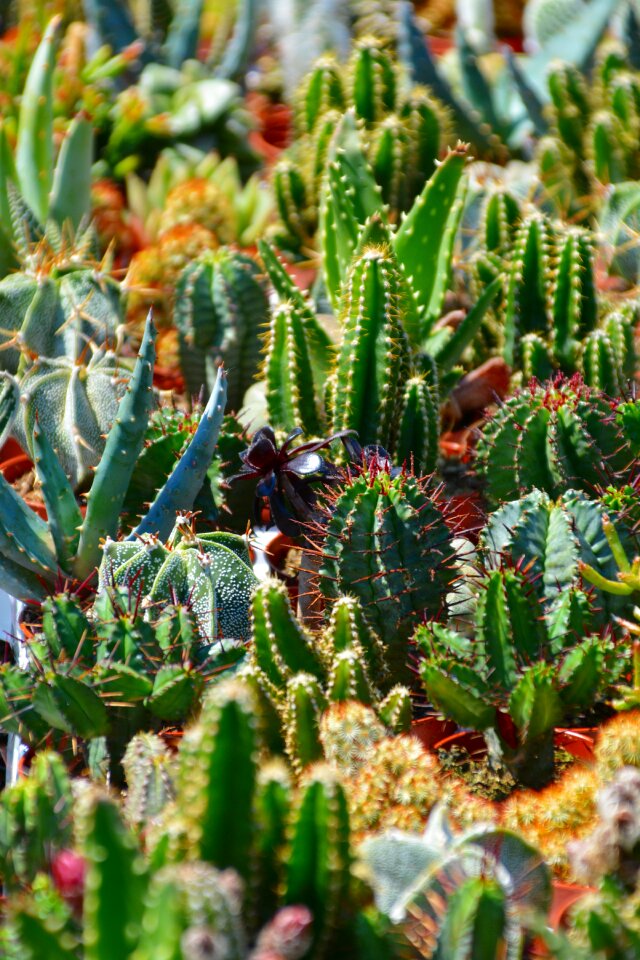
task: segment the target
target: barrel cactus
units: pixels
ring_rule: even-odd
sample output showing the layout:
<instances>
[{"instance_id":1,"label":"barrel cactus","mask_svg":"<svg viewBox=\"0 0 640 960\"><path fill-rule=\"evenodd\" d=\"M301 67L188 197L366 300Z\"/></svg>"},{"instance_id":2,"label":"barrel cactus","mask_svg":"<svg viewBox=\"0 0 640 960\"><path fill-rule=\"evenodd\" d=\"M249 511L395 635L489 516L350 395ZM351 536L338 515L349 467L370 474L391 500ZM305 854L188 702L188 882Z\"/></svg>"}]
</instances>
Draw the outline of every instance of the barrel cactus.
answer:
<instances>
[{"instance_id":1,"label":"barrel cactus","mask_svg":"<svg viewBox=\"0 0 640 960\"><path fill-rule=\"evenodd\" d=\"M245 538L234 534L216 533L196 534L189 515L180 515L165 545L154 534L144 533L134 540L116 541L108 538L105 542L99 573L100 590L104 592L111 586L126 586L139 593L143 603L149 609L159 609L171 603L183 603L194 611L202 637L210 642L224 638L240 639L249 637L249 603L252 589L257 581L252 569Z\"/></svg>"},{"instance_id":2,"label":"barrel cactus","mask_svg":"<svg viewBox=\"0 0 640 960\"><path fill-rule=\"evenodd\" d=\"M260 364L260 335L268 320L269 310L267 293L258 264L245 254L224 248L205 254L187 266L178 281L175 300L174 320L179 336L180 361L189 393L198 395L204 386L209 391L212 387L217 367L223 360L228 371L228 403L232 410L239 411L246 390L254 378Z\"/></svg>"},{"instance_id":3,"label":"barrel cactus","mask_svg":"<svg viewBox=\"0 0 640 960\"><path fill-rule=\"evenodd\" d=\"M532 381L528 390L524 390L505 402L485 424L478 446L477 468L485 480L487 497L494 506L537 488L553 497L558 496L570 486L592 494L599 485L606 485L615 476L628 473L633 457L624 440L624 434L616 416L615 404L597 391L586 387L581 377L576 376L569 380L559 377L542 385Z\"/></svg>"},{"instance_id":4,"label":"barrel cactus","mask_svg":"<svg viewBox=\"0 0 640 960\"><path fill-rule=\"evenodd\" d=\"M444 607L444 598L452 576L448 561L451 555L449 532L436 498L428 486L408 471L391 471L387 462L374 457L359 476L350 479L333 495L325 526L319 526L317 553L312 562L317 564L317 584L320 595L329 608L342 593L353 594L359 599L369 625L382 642L391 674L396 681L403 682L408 678L407 641L416 623L424 614L434 616Z\"/></svg>"},{"instance_id":5,"label":"barrel cactus","mask_svg":"<svg viewBox=\"0 0 640 960\"><path fill-rule=\"evenodd\" d=\"M36 421L54 450L63 469L75 489L88 482L99 461L105 446L105 438L116 418L119 406L132 373L110 353L97 352L84 364L63 357L56 359L37 358L20 381L18 389L21 395L20 409L16 411L13 432L25 450L34 458L34 432Z\"/></svg>"}]
</instances>

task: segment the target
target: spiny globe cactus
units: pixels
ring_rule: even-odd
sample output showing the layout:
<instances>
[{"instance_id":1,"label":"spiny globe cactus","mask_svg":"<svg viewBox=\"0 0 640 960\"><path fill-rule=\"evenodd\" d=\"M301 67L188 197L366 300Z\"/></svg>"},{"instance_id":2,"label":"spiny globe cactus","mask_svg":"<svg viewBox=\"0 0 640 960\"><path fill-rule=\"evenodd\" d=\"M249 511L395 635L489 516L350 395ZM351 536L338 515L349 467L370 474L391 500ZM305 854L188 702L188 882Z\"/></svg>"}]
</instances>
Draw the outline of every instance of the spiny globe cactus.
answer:
<instances>
[{"instance_id":1,"label":"spiny globe cactus","mask_svg":"<svg viewBox=\"0 0 640 960\"><path fill-rule=\"evenodd\" d=\"M436 615L444 606L444 598L452 578L450 536L436 497L427 485L405 470L391 473L388 462L374 457L359 476L349 478L341 489L336 489L328 507L326 525L318 527L318 542L306 562L316 568L319 598L330 612L333 603L341 594L351 593L360 600L367 623L382 642L392 681L405 682L408 677L407 642L417 621L423 616Z\"/></svg>"},{"instance_id":2,"label":"spiny globe cactus","mask_svg":"<svg viewBox=\"0 0 640 960\"><path fill-rule=\"evenodd\" d=\"M616 403L597 391L587 388L579 375L568 380L560 376L542 385L533 380L528 388L506 401L484 425L477 448L477 467L486 484L486 492L490 503L496 505L529 492L536 487L554 498L570 487L592 494L615 478L625 479L633 460L616 415Z\"/></svg>"}]
</instances>

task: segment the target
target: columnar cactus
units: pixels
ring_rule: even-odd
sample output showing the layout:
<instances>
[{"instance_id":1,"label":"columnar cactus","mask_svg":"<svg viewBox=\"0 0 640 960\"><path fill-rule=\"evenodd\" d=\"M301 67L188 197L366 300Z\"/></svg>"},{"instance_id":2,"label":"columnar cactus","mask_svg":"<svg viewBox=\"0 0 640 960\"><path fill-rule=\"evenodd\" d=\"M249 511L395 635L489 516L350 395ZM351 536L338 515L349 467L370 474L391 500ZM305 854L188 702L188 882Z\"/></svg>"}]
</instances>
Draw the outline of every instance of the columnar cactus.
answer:
<instances>
[{"instance_id":1,"label":"columnar cactus","mask_svg":"<svg viewBox=\"0 0 640 960\"><path fill-rule=\"evenodd\" d=\"M383 464L374 459L361 475L351 480L335 494L325 528L317 545L318 591L329 607L343 593L353 593L361 601L365 618L382 643L391 681L406 681L408 673L406 644L416 622L424 615L436 615L442 607L451 575L448 562L450 548L447 527L436 501L427 487L410 472L402 471L393 476Z\"/></svg>"},{"instance_id":2,"label":"columnar cactus","mask_svg":"<svg viewBox=\"0 0 640 960\"><path fill-rule=\"evenodd\" d=\"M344 292L345 301L341 319L344 331L331 390L331 404L333 412L332 432L354 428L363 444L377 443L392 450L403 403L403 381L408 378L411 359L409 344L401 318L410 307L406 299L407 293L397 262L389 249L373 245L362 248L353 263Z\"/></svg>"},{"instance_id":3,"label":"columnar cactus","mask_svg":"<svg viewBox=\"0 0 640 960\"><path fill-rule=\"evenodd\" d=\"M31 885L38 871L49 869L56 853L68 847L71 843L73 824L73 801L70 781L63 760L55 753L42 751L35 759L29 776L3 791L0 803L0 876L6 888Z\"/></svg>"},{"instance_id":4,"label":"columnar cactus","mask_svg":"<svg viewBox=\"0 0 640 960\"><path fill-rule=\"evenodd\" d=\"M392 731L406 730L412 720L409 692L403 687L394 687L384 699L378 688L388 688L388 669L384 649L366 622L361 605L352 597L339 597L333 607L327 627L315 637L298 622L291 609L285 586L279 581L266 580L256 588L252 602L252 638L249 650L249 665L243 674L255 688L263 714L276 714L284 731L285 749L296 772L301 773L309 764L323 757L319 736L320 721L327 704L356 700L369 704L378 711L383 723Z\"/></svg>"},{"instance_id":5,"label":"columnar cactus","mask_svg":"<svg viewBox=\"0 0 640 960\"><path fill-rule=\"evenodd\" d=\"M268 298L258 265L247 255L224 248L204 255L186 267L178 282L175 299L174 320L179 335L180 361L189 392L197 396L204 386L211 391L218 365L224 361L229 373L228 402L234 411L240 410L244 394L258 370L260 354L259 336L268 319Z\"/></svg>"},{"instance_id":6,"label":"columnar cactus","mask_svg":"<svg viewBox=\"0 0 640 960\"><path fill-rule=\"evenodd\" d=\"M597 391L588 389L579 376L568 380L558 376L553 382L539 385L533 380L529 388L506 401L485 424L478 446L478 468L486 483L487 496L491 504L497 505L506 500L512 500L536 487L554 498L570 487L592 493L618 475L624 480L632 462L632 455L624 441L624 434L616 419L615 408L611 401Z\"/></svg>"}]
</instances>

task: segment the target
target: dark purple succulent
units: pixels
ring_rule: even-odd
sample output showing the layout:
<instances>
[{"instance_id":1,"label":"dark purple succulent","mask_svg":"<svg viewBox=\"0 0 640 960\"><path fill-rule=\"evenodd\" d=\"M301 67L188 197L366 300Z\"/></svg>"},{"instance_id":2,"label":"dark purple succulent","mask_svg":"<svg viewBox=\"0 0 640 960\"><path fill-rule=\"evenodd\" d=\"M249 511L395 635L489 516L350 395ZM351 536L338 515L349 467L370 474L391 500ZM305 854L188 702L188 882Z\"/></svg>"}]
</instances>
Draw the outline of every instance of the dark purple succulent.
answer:
<instances>
[{"instance_id":1,"label":"dark purple succulent","mask_svg":"<svg viewBox=\"0 0 640 960\"><path fill-rule=\"evenodd\" d=\"M313 485L319 483L326 485L340 480L340 469L317 453L338 439L343 440L348 450L347 439L354 435L354 431L342 431L322 440L310 442L291 448L293 441L303 433L301 427L294 430L279 448L273 429L267 426L261 428L254 434L250 446L239 455L243 465L240 472L230 479L230 483L243 479L257 479L255 509L258 523L262 501L268 498L273 522L286 535L294 537L300 534L300 524L311 521L317 502L317 493Z\"/></svg>"}]
</instances>

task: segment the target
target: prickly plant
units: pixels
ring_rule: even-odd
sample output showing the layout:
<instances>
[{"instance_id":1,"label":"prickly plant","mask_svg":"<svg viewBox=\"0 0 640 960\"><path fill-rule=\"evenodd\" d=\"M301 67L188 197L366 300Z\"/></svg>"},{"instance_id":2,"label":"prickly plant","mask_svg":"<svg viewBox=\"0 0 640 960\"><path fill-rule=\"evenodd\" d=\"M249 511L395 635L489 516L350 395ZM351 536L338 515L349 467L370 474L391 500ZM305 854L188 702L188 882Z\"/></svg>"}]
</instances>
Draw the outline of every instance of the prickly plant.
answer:
<instances>
[{"instance_id":1,"label":"prickly plant","mask_svg":"<svg viewBox=\"0 0 640 960\"><path fill-rule=\"evenodd\" d=\"M249 652L248 678L258 692L263 711L277 714L283 729L286 751L297 773L323 756L320 738L320 721L328 704L355 700L372 705L388 729L403 730L408 728L411 718L409 693L405 688L396 687L383 699L377 685L387 687L386 666L384 651L365 620L361 606L354 598L346 596L336 600L327 627L315 637L298 622L291 609L285 586L280 581L266 580L255 589L252 602L252 636Z\"/></svg>"},{"instance_id":2,"label":"prickly plant","mask_svg":"<svg viewBox=\"0 0 640 960\"><path fill-rule=\"evenodd\" d=\"M633 460L616 417L615 404L599 392L586 387L580 376L574 376L570 381L561 376L541 385L532 380L528 389L507 400L485 424L478 446L477 466L486 483L487 496L491 504L496 505L529 492L535 487L555 498L569 487L592 493L618 475L624 480Z\"/></svg>"},{"instance_id":3,"label":"prickly plant","mask_svg":"<svg viewBox=\"0 0 640 960\"><path fill-rule=\"evenodd\" d=\"M552 603L567 589L580 585L581 564L587 564L607 580L615 579L618 565L605 533L605 510L600 502L587 498L582 492L569 490L554 501L541 491L535 490L525 497L505 504L491 514L480 536L480 550L486 566L492 569L500 567L506 558L528 570L533 578L535 591L544 602ZM594 593L593 621L596 628L611 625L613 614L623 614L630 604L628 598L615 596L596 586ZM621 525L621 538L628 547L634 541Z\"/></svg>"},{"instance_id":4,"label":"prickly plant","mask_svg":"<svg viewBox=\"0 0 640 960\"><path fill-rule=\"evenodd\" d=\"M596 766L599 774L603 781L607 781L618 770L627 766L640 767L640 712L636 710L619 714L603 725L599 734L595 750Z\"/></svg>"},{"instance_id":5,"label":"prickly plant","mask_svg":"<svg viewBox=\"0 0 640 960\"><path fill-rule=\"evenodd\" d=\"M238 658L242 651L230 645L219 662L220 646L202 643L194 613L183 607L169 607L150 623L126 592L110 592L96 600L92 618L86 616L77 600L67 595L57 595L44 601L42 629L29 649L27 670L6 664L0 676L0 706L4 727L34 746L49 731L64 751L64 734L71 735L82 750L93 774L120 784L122 780L121 760L127 773L129 760L122 761L127 742L135 733L158 730L163 723L184 723L197 713L207 679L223 665ZM134 743L129 756L137 781L130 784L131 820L143 820L143 810L151 810L171 793L169 760L153 736Z\"/></svg>"},{"instance_id":6,"label":"prickly plant","mask_svg":"<svg viewBox=\"0 0 640 960\"><path fill-rule=\"evenodd\" d=\"M218 532L197 535L189 516L179 515L174 528L165 543L154 534L144 533L134 540L118 541L106 539L99 574L99 590L103 592L112 587L124 587L137 592L144 606L158 611L170 603L184 604L193 610L202 639L211 643L221 638L245 639L249 632L248 611L251 592L256 582L250 563L246 540L238 535Z\"/></svg>"},{"instance_id":7,"label":"prickly plant","mask_svg":"<svg viewBox=\"0 0 640 960\"><path fill-rule=\"evenodd\" d=\"M403 92L399 68L377 40L367 37L356 42L349 64L343 69L331 58L322 56L304 80L296 100L295 123L298 135L293 146L274 171L273 182L281 223L281 243L288 249L301 252L313 246L317 228L326 162L330 154L329 140L348 103L353 103L353 117L362 130L367 149L361 163L370 167L367 176L377 199L376 209L387 203L390 219L396 221L402 212L408 210L430 176L445 145L448 127L447 113L426 88L416 88L408 95Z\"/></svg>"},{"instance_id":8,"label":"prickly plant","mask_svg":"<svg viewBox=\"0 0 640 960\"><path fill-rule=\"evenodd\" d=\"M373 244L361 246L351 268L344 290L344 306L341 318L343 336L331 389L331 405L333 409L332 431L355 429L363 444L379 444L390 450L394 447L396 431L403 404L403 384L409 376L411 361L410 347L402 320L404 314L410 307L399 267L390 249Z\"/></svg>"},{"instance_id":9,"label":"prickly plant","mask_svg":"<svg viewBox=\"0 0 640 960\"><path fill-rule=\"evenodd\" d=\"M128 788L125 803L126 822L134 826L141 826L151 822L161 814L165 807L175 796L175 764L167 747L160 737L151 733L141 733L133 737L127 746L122 761Z\"/></svg>"},{"instance_id":10,"label":"prickly plant","mask_svg":"<svg viewBox=\"0 0 640 960\"><path fill-rule=\"evenodd\" d=\"M36 471L48 517L46 522L33 512L5 479L0 476L0 502L4 519L0 527L3 555L0 565L6 590L21 600L41 599L54 589L60 578L83 581L92 577L100 559L100 540L117 535L119 517L138 454L142 448L152 400L152 377L154 357L155 328L149 318L134 370L121 400L86 498L86 514L82 516L71 486L45 434L36 424L33 435L33 449ZM169 535L178 513L191 509L210 465L224 411L226 396L226 375L220 370L215 387L195 433L183 457L178 461L144 517L130 536L151 532L162 539Z\"/></svg>"},{"instance_id":11,"label":"prickly plant","mask_svg":"<svg viewBox=\"0 0 640 960\"><path fill-rule=\"evenodd\" d=\"M495 763L503 763L519 783L535 787L552 779L554 770L554 726L586 709L607 690L611 643L589 635L588 601L584 593L564 594L562 606L557 605L547 613L526 577L515 570L497 569L480 581L474 625L467 635L433 623L417 629L414 639L423 657L420 672L428 698L446 716L462 726L484 732L489 753Z\"/></svg>"},{"instance_id":12,"label":"prickly plant","mask_svg":"<svg viewBox=\"0 0 640 960\"><path fill-rule=\"evenodd\" d=\"M29 886L39 871L49 869L57 853L71 844L73 800L70 781L63 760L53 752L41 751L35 759L28 775L3 791L0 803L0 876L5 887Z\"/></svg>"},{"instance_id":13,"label":"prickly plant","mask_svg":"<svg viewBox=\"0 0 640 960\"><path fill-rule=\"evenodd\" d=\"M5 431L13 433L27 452L35 459L36 429L47 439L73 489L86 485L104 450L105 438L116 418L119 406L131 376L130 370L119 364L113 354L94 353L85 364L62 357L58 359L36 359L19 382L4 374L5 389L10 383L14 397L19 398L12 421L5 424Z\"/></svg>"},{"instance_id":14,"label":"prickly plant","mask_svg":"<svg viewBox=\"0 0 640 960\"><path fill-rule=\"evenodd\" d=\"M568 839L585 836L592 830L596 820L596 796L600 781L594 767L584 764L573 764L543 789L523 789L515 791L502 805L502 822L505 828L518 834L539 850L556 876L564 880L571 880L567 846Z\"/></svg>"},{"instance_id":15,"label":"prickly plant","mask_svg":"<svg viewBox=\"0 0 640 960\"><path fill-rule=\"evenodd\" d=\"M218 365L223 361L229 372L228 401L232 411L240 410L244 393L258 371L260 353L259 336L268 319L268 299L258 266L250 256L224 248L205 255L189 265L181 275L176 288L174 321L179 337L181 366L189 392L197 396L204 386L211 391Z\"/></svg>"},{"instance_id":16,"label":"prickly plant","mask_svg":"<svg viewBox=\"0 0 640 960\"><path fill-rule=\"evenodd\" d=\"M318 571L317 584L320 598L330 612L333 603L342 593L352 593L360 600L366 621L382 643L391 682L405 682L408 675L407 656L407 641L417 621L424 615L435 615L441 609L451 576L448 563L449 537L446 524L433 493L409 471L400 471L393 475L386 464L374 458L359 476L350 479L334 493L326 524L318 530L318 543L306 562Z\"/></svg>"}]
</instances>

